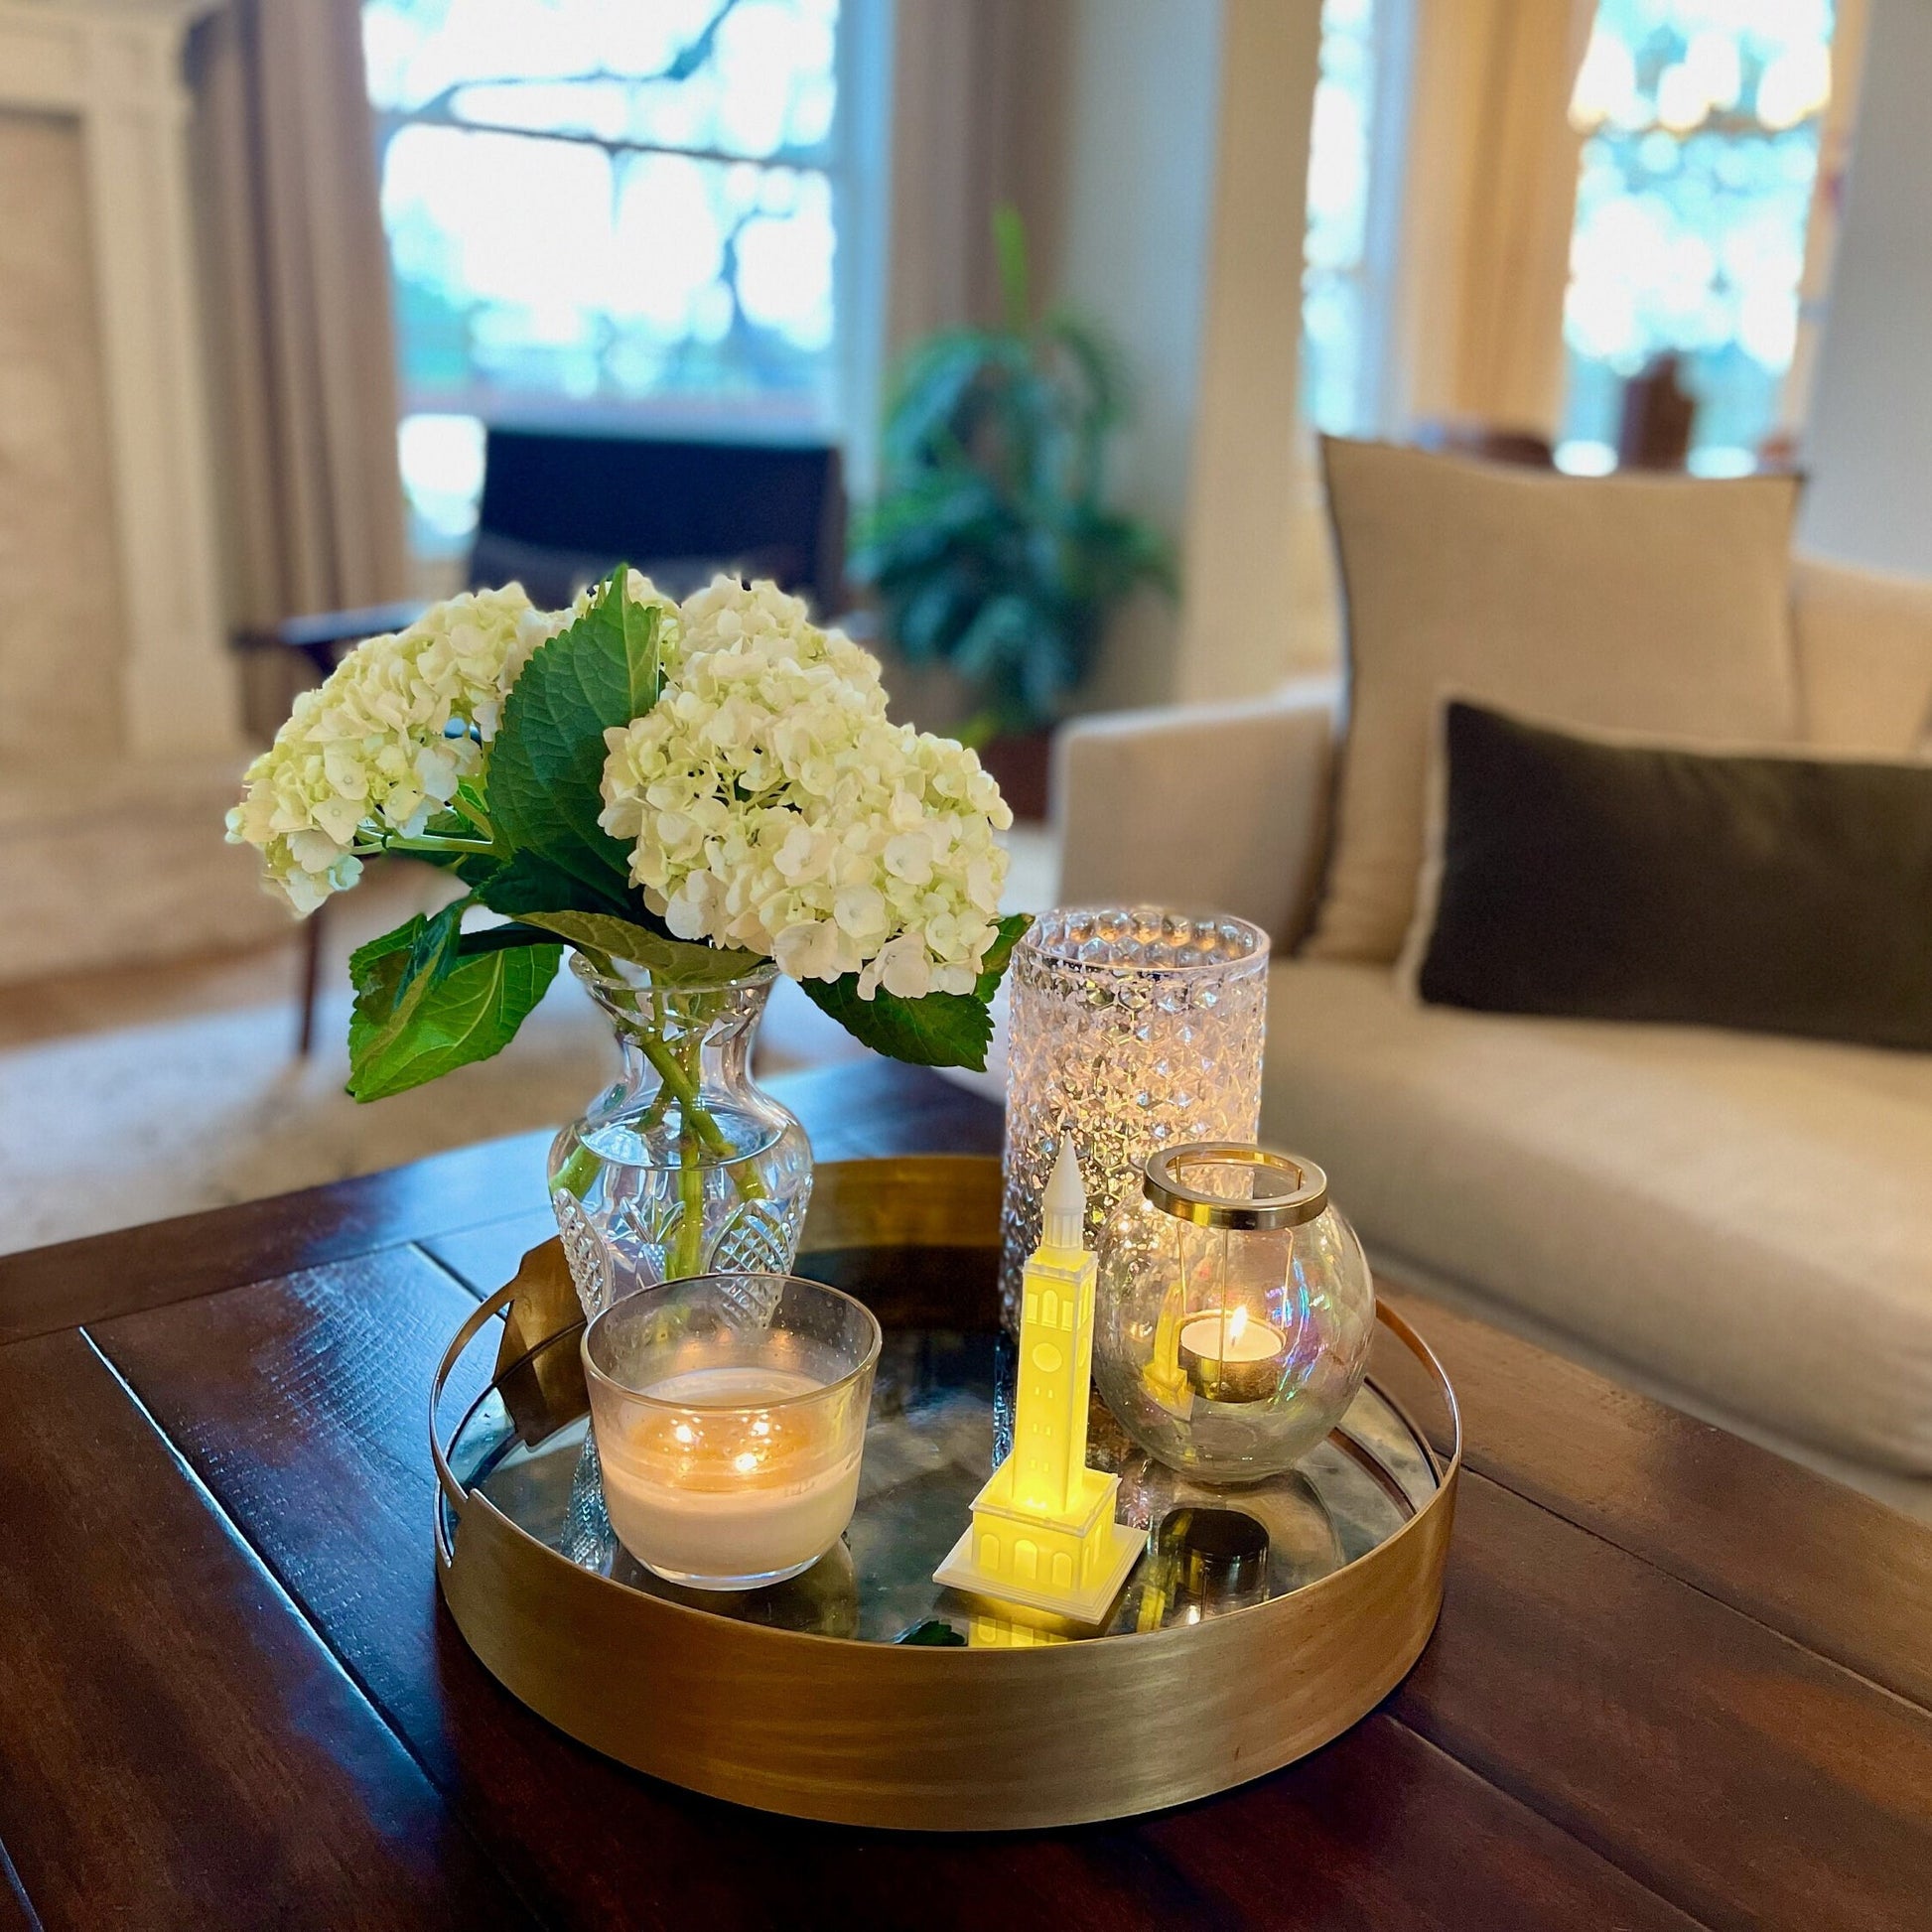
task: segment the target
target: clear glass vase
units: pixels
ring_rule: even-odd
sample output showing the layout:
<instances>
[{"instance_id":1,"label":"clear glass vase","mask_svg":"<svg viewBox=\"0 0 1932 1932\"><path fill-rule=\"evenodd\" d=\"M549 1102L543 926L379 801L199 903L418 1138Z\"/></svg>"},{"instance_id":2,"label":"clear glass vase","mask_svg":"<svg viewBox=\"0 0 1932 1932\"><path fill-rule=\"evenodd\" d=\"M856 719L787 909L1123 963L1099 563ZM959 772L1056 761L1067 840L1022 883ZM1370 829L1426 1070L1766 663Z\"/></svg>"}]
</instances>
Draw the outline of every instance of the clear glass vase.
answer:
<instances>
[{"instance_id":1,"label":"clear glass vase","mask_svg":"<svg viewBox=\"0 0 1932 1932\"><path fill-rule=\"evenodd\" d=\"M812 1184L811 1147L800 1121L753 1080L750 1064L754 1036L777 971L769 966L735 982L698 988L655 984L647 969L621 962L595 966L574 951L571 966L613 1025L622 1058L621 1076L553 1143L548 1167L551 1197L577 1292L589 1317L638 1288L714 1271L789 1274L795 1260Z\"/></svg>"}]
</instances>

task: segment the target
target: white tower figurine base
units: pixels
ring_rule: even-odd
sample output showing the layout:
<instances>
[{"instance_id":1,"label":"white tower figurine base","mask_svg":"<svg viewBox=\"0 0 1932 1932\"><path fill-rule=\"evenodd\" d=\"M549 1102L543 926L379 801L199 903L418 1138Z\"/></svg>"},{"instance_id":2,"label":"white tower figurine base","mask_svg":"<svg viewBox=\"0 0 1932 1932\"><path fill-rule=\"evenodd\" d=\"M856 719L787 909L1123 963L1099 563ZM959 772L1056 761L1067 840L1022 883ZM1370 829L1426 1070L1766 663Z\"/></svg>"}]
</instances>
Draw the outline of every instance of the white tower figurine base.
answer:
<instances>
[{"instance_id":1,"label":"white tower figurine base","mask_svg":"<svg viewBox=\"0 0 1932 1932\"><path fill-rule=\"evenodd\" d=\"M1042 1243L1025 1266L1014 1446L974 1501L972 1525L934 1574L936 1583L1092 1624L1100 1621L1145 1547L1145 1534L1113 1520L1119 1478L1089 1469L1085 1463L1096 1279L1096 1258L1080 1244L1086 1194L1070 1143L1064 1140L1042 1201Z\"/></svg>"}]
</instances>

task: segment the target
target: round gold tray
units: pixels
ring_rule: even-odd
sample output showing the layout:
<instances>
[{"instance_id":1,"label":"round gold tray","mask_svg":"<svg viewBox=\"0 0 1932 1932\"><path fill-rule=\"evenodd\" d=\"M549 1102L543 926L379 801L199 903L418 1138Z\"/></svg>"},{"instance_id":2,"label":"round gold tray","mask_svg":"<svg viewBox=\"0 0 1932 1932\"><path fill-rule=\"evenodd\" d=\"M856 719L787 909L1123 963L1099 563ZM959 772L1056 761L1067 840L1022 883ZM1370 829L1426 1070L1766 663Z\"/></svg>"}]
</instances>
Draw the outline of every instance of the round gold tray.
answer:
<instances>
[{"instance_id":1,"label":"round gold tray","mask_svg":"<svg viewBox=\"0 0 1932 1932\"><path fill-rule=\"evenodd\" d=\"M1453 1393L1426 1345L1394 1311L1381 1308L1367 1384L1338 1429L1289 1475L1231 1491L1190 1483L1141 1454L1095 1400L1089 1461L1120 1473L1122 1517L1150 1530L1150 1547L1097 1634L966 1597L931 1582L1011 1427L1011 1351L997 1326L1000 1165L993 1158L936 1156L821 1165L796 1271L859 1294L886 1327L857 1508L848 1537L807 1574L775 1588L726 1597L680 1590L644 1573L612 1537L588 1435L579 1308L557 1242L532 1250L514 1281L481 1307L449 1345L432 1394L438 1579L456 1622L484 1665L519 1699L574 1737L638 1770L742 1804L831 1822L914 1829L1015 1829L1093 1821L1170 1806L1254 1778L1314 1749L1366 1715L1402 1678L1425 1645L1439 1610L1462 1446ZM1268 1529L1265 1569L1228 1583L1188 1540L1204 1506L1244 1510ZM443 1394L475 1338L504 1316L494 1373L469 1376L467 1404ZM437 1408L463 1411L446 1441Z\"/></svg>"}]
</instances>

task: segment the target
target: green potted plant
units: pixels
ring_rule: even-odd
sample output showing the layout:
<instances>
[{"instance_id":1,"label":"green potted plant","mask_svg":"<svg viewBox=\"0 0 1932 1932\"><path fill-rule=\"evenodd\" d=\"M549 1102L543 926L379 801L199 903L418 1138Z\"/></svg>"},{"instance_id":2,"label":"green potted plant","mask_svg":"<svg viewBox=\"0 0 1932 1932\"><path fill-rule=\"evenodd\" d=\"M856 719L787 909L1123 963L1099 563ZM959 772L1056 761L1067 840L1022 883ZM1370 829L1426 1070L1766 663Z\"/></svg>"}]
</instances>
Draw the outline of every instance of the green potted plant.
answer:
<instances>
[{"instance_id":1,"label":"green potted plant","mask_svg":"<svg viewBox=\"0 0 1932 1932\"><path fill-rule=\"evenodd\" d=\"M949 665L972 693L976 709L961 737L978 745L1023 816L1043 810L1047 731L1090 670L1109 616L1139 586L1175 589L1171 549L1161 533L1107 501L1107 455L1126 414L1126 385L1116 357L1097 330L1059 309L1032 313L1023 230L1016 212L1005 208L994 218L1006 313L1001 328L942 331L912 350L893 384L883 436L880 495L859 522L853 572L878 592L887 637L908 661Z\"/></svg>"}]
</instances>

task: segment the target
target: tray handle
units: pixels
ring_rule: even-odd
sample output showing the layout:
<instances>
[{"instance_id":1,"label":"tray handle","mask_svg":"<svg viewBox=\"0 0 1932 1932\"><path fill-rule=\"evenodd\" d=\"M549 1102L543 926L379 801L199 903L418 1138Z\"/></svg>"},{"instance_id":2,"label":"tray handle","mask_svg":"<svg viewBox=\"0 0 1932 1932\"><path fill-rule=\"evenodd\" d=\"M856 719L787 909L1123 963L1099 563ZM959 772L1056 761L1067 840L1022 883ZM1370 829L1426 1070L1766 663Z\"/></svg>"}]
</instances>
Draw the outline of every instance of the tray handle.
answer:
<instances>
[{"instance_id":1,"label":"tray handle","mask_svg":"<svg viewBox=\"0 0 1932 1932\"><path fill-rule=\"evenodd\" d=\"M518 1293L519 1283L513 1280L484 1300L466 1320L448 1346L432 1380L429 1403L429 1433L431 1452L437 1480L457 1520L460 1524L468 1493L456 1479L437 1430L437 1410L449 1378L465 1352L490 1319L506 1311Z\"/></svg>"}]
</instances>

